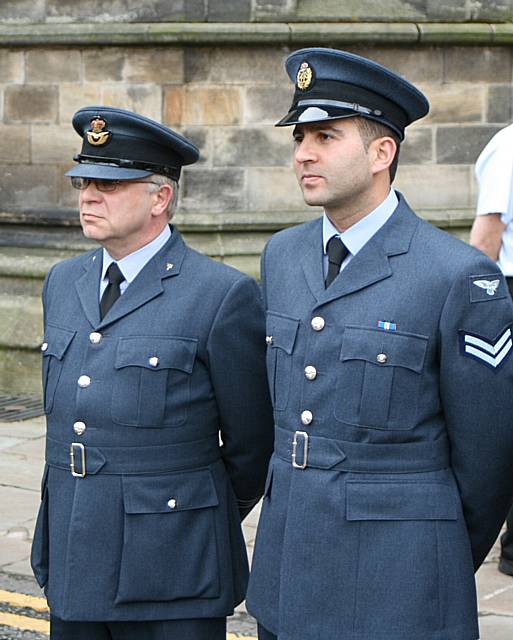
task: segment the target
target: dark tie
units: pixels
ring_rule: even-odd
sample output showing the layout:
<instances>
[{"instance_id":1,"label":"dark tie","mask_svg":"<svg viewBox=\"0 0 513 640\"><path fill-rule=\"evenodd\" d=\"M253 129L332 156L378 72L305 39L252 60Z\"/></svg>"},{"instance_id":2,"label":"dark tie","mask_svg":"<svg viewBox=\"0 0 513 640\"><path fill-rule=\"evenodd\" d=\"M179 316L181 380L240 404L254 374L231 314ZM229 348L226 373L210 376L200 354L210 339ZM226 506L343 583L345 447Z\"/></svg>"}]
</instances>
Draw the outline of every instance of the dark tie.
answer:
<instances>
[{"instance_id":1,"label":"dark tie","mask_svg":"<svg viewBox=\"0 0 513 640\"><path fill-rule=\"evenodd\" d=\"M328 288L339 273L342 262L347 256L349 252L348 250L338 236L333 236L328 242L327 246L328 264L328 271L325 282L325 287Z\"/></svg>"},{"instance_id":2,"label":"dark tie","mask_svg":"<svg viewBox=\"0 0 513 640\"><path fill-rule=\"evenodd\" d=\"M105 318L104 317L115 302L120 296L120 283L125 279L116 262L112 262L108 268L106 274L109 282L102 296L100 303L100 311L101 319Z\"/></svg>"}]
</instances>

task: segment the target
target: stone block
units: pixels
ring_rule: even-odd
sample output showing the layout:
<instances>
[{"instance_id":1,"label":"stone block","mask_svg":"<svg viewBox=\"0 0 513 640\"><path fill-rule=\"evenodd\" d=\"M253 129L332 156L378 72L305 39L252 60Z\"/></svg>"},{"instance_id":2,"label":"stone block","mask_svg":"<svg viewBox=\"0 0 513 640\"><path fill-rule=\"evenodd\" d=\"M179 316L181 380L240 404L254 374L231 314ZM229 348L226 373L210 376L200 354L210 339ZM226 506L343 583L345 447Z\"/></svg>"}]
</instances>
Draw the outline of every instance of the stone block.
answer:
<instances>
[{"instance_id":1,"label":"stone block","mask_svg":"<svg viewBox=\"0 0 513 640\"><path fill-rule=\"evenodd\" d=\"M181 49L157 47L157 48L144 49L140 48L128 49L125 55L125 63L123 73L123 81L130 83L142 83L175 84L183 82L183 52Z\"/></svg>"},{"instance_id":2,"label":"stone block","mask_svg":"<svg viewBox=\"0 0 513 640\"><path fill-rule=\"evenodd\" d=\"M430 103L430 110L428 114L421 122L425 123L450 123L481 122L483 118L485 87L479 83L472 84L468 83L430 83L417 85L424 92Z\"/></svg>"},{"instance_id":3,"label":"stone block","mask_svg":"<svg viewBox=\"0 0 513 640\"><path fill-rule=\"evenodd\" d=\"M412 125L406 131L405 141L401 144L400 155L400 163L414 165L429 163L434 161L433 129L429 127L416 126Z\"/></svg>"},{"instance_id":4,"label":"stone block","mask_svg":"<svg viewBox=\"0 0 513 640\"><path fill-rule=\"evenodd\" d=\"M275 129L271 127L244 129L223 127L213 130L213 166L291 166L292 142L290 131Z\"/></svg>"},{"instance_id":5,"label":"stone block","mask_svg":"<svg viewBox=\"0 0 513 640\"><path fill-rule=\"evenodd\" d=\"M0 165L0 175L2 176L0 184L0 199L3 207L32 208L55 206L57 194L58 175L55 167L39 165L5 165Z\"/></svg>"},{"instance_id":6,"label":"stone block","mask_svg":"<svg viewBox=\"0 0 513 640\"><path fill-rule=\"evenodd\" d=\"M486 120L488 122L509 124L513 118L513 90L510 84L504 85L488 85Z\"/></svg>"},{"instance_id":7,"label":"stone block","mask_svg":"<svg viewBox=\"0 0 513 640\"><path fill-rule=\"evenodd\" d=\"M4 125L0 124L0 163L25 163L30 161L30 130L28 125Z\"/></svg>"},{"instance_id":8,"label":"stone block","mask_svg":"<svg viewBox=\"0 0 513 640\"><path fill-rule=\"evenodd\" d=\"M40 352L13 349L13 347L5 350L0 350L0 389L7 393L18 393L41 394L41 359ZM5 512L3 499L0 495L0 502L2 505L2 518Z\"/></svg>"},{"instance_id":9,"label":"stone block","mask_svg":"<svg viewBox=\"0 0 513 640\"><path fill-rule=\"evenodd\" d=\"M103 88L103 104L130 110L160 122L162 114L162 91L160 86L152 85L144 85L108 85Z\"/></svg>"},{"instance_id":10,"label":"stone block","mask_svg":"<svg viewBox=\"0 0 513 640\"><path fill-rule=\"evenodd\" d=\"M288 80L283 64L285 56L282 51L274 47L220 47L202 48L186 48L184 54L185 82L190 83L207 82L217 84L246 83L251 86L261 84L270 84L281 80L284 84L288 84Z\"/></svg>"},{"instance_id":11,"label":"stone block","mask_svg":"<svg viewBox=\"0 0 513 640\"><path fill-rule=\"evenodd\" d=\"M127 49L115 47L102 47L83 50L84 77L87 82L102 83L122 80Z\"/></svg>"},{"instance_id":12,"label":"stone block","mask_svg":"<svg viewBox=\"0 0 513 640\"><path fill-rule=\"evenodd\" d=\"M245 202L244 179L244 171L240 169L199 169L186 170L183 177L181 206L183 210L196 212L213 211L240 210L244 209Z\"/></svg>"},{"instance_id":13,"label":"stone block","mask_svg":"<svg viewBox=\"0 0 513 640\"><path fill-rule=\"evenodd\" d=\"M85 106L92 105L109 104L108 102L104 102L103 95L102 85L94 82L85 84L69 83L62 83L59 88L59 121L62 126L71 127L71 123L73 115L77 110Z\"/></svg>"},{"instance_id":14,"label":"stone block","mask_svg":"<svg viewBox=\"0 0 513 640\"><path fill-rule=\"evenodd\" d=\"M74 130L71 125L64 126L48 125L35 125L32 127L31 144L31 159L33 163L59 163L68 162L80 149L80 139Z\"/></svg>"},{"instance_id":15,"label":"stone block","mask_svg":"<svg viewBox=\"0 0 513 640\"><path fill-rule=\"evenodd\" d=\"M1 49L0 52L0 83L22 83L24 80L24 51L15 50Z\"/></svg>"},{"instance_id":16,"label":"stone block","mask_svg":"<svg viewBox=\"0 0 513 640\"><path fill-rule=\"evenodd\" d=\"M248 200L248 209L255 211L289 211L311 209L304 202L294 173L291 168L252 168L247 170Z\"/></svg>"},{"instance_id":17,"label":"stone block","mask_svg":"<svg viewBox=\"0 0 513 640\"><path fill-rule=\"evenodd\" d=\"M57 169L59 178L58 181L58 201L59 207L77 210L77 221L78 219L78 198L79 192L71 186L70 178L64 173L77 164L72 161L72 156L68 156L68 158L60 157L60 163ZM80 149L80 139L76 135L77 147L74 153L77 153Z\"/></svg>"},{"instance_id":18,"label":"stone block","mask_svg":"<svg viewBox=\"0 0 513 640\"><path fill-rule=\"evenodd\" d=\"M4 95L4 118L6 122L19 123L34 123L39 122L56 123L58 116L58 89L56 86L22 85L12 85L6 87Z\"/></svg>"},{"instance_id":19,"label":"stone block","mask_svg":"<svg viewBox=\"0 0 513 640\"><path fill-rule=\"evenodd\" d=\"M208 21L213 22L249 22L251 15L251 0L238 0L234 2L230 0L208 0Z\"/></svg>"},{"instance_id":20,"label":"stone block","mask_svg":"<svg viewBox=\"0 0 513 640\"><path fill-rule=\"evenodd\" d=\"M392 21L410 20L422 18L425 13L415 7L415 2L403 0L389 0L385 2L377 2L373 0L325 0L321 2L317 0L298 0L298 5L296 13L297 17L303 20L320 21L339 19L351 21L364 20L385 20Z\"/></svg>"},{"instance_id":21,"label":"stone block","mask_svg":"<svg viewBox=\"0 0 513 640\"><path fill-rule=\"evenodd\" d=\"M0 5L0 24L13 24L17 23L32 24L45 21L45 10L46 0L4 0Z\"/></svg>"},{"instance_id":22,"label":"stone block","mask_svg":"<svg viewBox=\"0 0 513 640\"><path fill-rule=\"evenodd\" d=\"M285 17L293 18L297 8L298 0L255 0L253 12L254 16L257 20L264 19L270 20L277 19L281 19Z\"/></svg>"},{"instance_id":23,"label":"stone block","mask_svg":"<svg viewBox=\"0 0 513 640\"><path fill-rule=\"evenodd\" d=\"M426 18L433 20L441 20L449 22L467 19L467 8L469 3L463 2L459 0L416 0L415 5L425 5Z\"/></svg>"},{"instance_id":24,"label":"stone block","mask_svg":"<svg viewBox=\"0 0 513 640\"><path fill-rule=\"evenodd\" d=\"M359 46L350 48L352 52L369 58L393 70L413 83L441 82L443 77L443 49L438 47L385 47L369 46L363 47Z\"/></svg>"},{"instance_id":25,"label":"stone block","mask_svg":"<svg viewBox=\"0 0 513 640\"><path fill-rule=\"evenodd\" d=\"M164 121L170 125L232 125L239 124L241 120L241 97L239 88L215 87L193 87L189 88L179 87L165 88L164 101Z\"/></svg>"},{"instance_id":26,"label":"stone block","mask_svg":"<svg viewBox=\"0 0 513 640\"><path fill-rule=\"evenodd\" d=\"M444 126L438 127L436 137L436 150L437 162L441 164L474 164L478 156L484 147L500 127L488 125L478 125L474 126Z\"/></svg>"},{"instance_id":27,"label":"stone block","mask_svg":"<svg viewBox=\"0 0 513 640\"><path fill-rule=\"evenodd\" d=\"M471 199L470 195L472 175L472 167L468 166L446 165L432 165L428 164L420 166L400 164L394 187L403 193L411 206L415 209L448 209L458 207L467 207L471 205Z\"/></svg>"},{"instance_id":28,"label":"stone block","mask_svg":"<svg viewBox=\"0 0 513 640\"><path fill-rule=\"evenodd\" d=\"M284 81L281 85L262 87L248 87L245 92L244 103L244 107L245 121L250 124L267 124L272 125L282 118L288 111L292 103L293 89L291 85Z\"/></svg>"},{"instance_id":29,"label":"stone block","mask_svg":"<svg viewBox=\"0 0 513 640\"><path fill-rule=\"evenodd\" d=\"M211 132L210 128L194 126L190 126L183 129L181 132L184 136L193 142L200 150L200 157L195 166L206 165L210 165L211 147Z\"/></svg>"},{"instance_id":30,"label":"stone block","mask_svg":"<svg viewBox=\"0 0 513 640\"><path fill-rule=\"evenodd\" d=\"M78 50L66 49L44 49L38 48L26 51L26 81L35 83L76 82L81 81L82 71L82 64L81 55Z\"/></svg>"},{"instance_id":31,"label":"stone block","mask_svg":"<svg viewBox=\"0 0 513 640\"><path fill-rule=\"evenodd\" d=\"M173 0L172 2L160 0L115 0L82 0L78 2L74 0L47 0L47 21L52 22L152 22L201 19L204 13L198 0Z\"/></svg>"},{"instance_id":32,"label":"stone block","mask_svg":"<svg viewBox=\"0 0 513 640\"><path fill-rule=\"evenodd\" d=\"M512 73L511 52L510 47L449 47L444 50L445 65L444 70L444 82L464 82L505 83L510 82Z\"/></svg>"}]
</instances>

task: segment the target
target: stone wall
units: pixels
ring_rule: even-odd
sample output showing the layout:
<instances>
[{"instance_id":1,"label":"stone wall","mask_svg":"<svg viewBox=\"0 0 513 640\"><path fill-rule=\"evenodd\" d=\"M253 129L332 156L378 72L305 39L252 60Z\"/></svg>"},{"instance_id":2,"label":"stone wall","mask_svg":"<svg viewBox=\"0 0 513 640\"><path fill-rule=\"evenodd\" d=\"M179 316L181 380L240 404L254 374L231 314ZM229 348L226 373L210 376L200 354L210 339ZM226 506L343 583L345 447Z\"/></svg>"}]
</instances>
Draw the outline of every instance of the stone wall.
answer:
<instances>
[{"instance_id":1,"label":"stone wall","mask_svg":"<svg viewBox=\"0 0 513 640\"><path fill-rule=\"evenodd\" d=\"M431 115L410 127L401 154L402 161L396 184L422 216L464 238L472 219L476 197L472 167L479 152L494 133L512 120L513 26L504 22L513 15L513 0L485 2L376 1L244 0L235 3L218 0L167 1L121 0L73 2L69 0L12 0L0 3L0 389L39 391L37 347L41 340L41 310L38 297L45 272L55 261L91 246L81 236L76 213L76 195L63 175L81 144L70 123L74 110L89 104L107 104L130 109L166 123L194 140L201 149L201 161L183 172L177 224L193 247L257 276L258 258L266 240L274 231L319 215L303 203L291 169L291 130L271 126L288 110L293 90L282 67L288 52L302 46L319 45L343 48L384 63L417 84L431 99Z\"/></svg>"}]
</instances>

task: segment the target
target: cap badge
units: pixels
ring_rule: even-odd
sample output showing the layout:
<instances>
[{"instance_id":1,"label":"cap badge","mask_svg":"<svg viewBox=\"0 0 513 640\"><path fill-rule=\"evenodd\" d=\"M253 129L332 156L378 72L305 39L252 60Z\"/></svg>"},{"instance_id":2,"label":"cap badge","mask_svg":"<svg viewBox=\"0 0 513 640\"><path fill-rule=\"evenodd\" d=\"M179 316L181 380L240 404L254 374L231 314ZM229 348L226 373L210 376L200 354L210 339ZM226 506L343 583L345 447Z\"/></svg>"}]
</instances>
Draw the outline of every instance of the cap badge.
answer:
<instances>
[{"instance_id":1,"label":"cap badge","mask_svg":"<svg viewBox=\"0 0 513 640\"><path fill-rule=\"evenodd\" d=\"M105 144L108 140L111 134L109 131L104 131L106 126L106 122L102 117L97 116L91 120L90 124L91 128L87 133L87 139L90 145L99 146Z\"/></svg>"},{"instance_id":2,"label":"cap badge","mask_svg":"<svg viewBox=\"0 0 513 640\"><path fill-rule=\"evenodd\" d=\"M309 88L312 82L313 78L313 70L305 60L301 65L297 74L297 78L296 80L298 89L305 90Z\"/></svg>"}]
</instances>

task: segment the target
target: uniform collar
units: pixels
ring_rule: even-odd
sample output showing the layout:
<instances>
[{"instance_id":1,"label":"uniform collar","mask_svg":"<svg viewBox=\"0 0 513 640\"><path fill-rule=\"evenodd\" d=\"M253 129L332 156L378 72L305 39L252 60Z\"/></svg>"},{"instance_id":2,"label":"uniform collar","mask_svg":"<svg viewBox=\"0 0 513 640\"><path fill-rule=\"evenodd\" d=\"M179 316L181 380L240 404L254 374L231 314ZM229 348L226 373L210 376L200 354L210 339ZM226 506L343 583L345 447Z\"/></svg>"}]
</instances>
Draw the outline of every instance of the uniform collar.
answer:
<instances>
[{"instance_id":1,"label":"uniform collar","mask_svg":"<svg viewBox=\"0 0 513 640\"><path fill-rule=\"evenodd\" d=\"M396 209L399 201L395 192L392 188L388 195L380 205L367 215L344 232L340 233L332 223L325 212L323 215L323 250L325 255L327 252L327 242L334 236L338 236L342 241L349 251L352 256L356 255L371 238L387 221Z\"/></svg>"},{"instance_id":2,"label":"uniform collar","mask_svg":"<svg viewBox=\"0 0 513 640\"><path fill-rule=\"evenodd\" d=\"M160 234L150 242L134 252L117 261L117 263L128 285L132 282L142 269L160 250L168 241L171 235L170 225L166 225ZM103 252L103 258L101 278L105 278L107 269L115 260L104 247Z\"/></svg>"}]
</instances>

